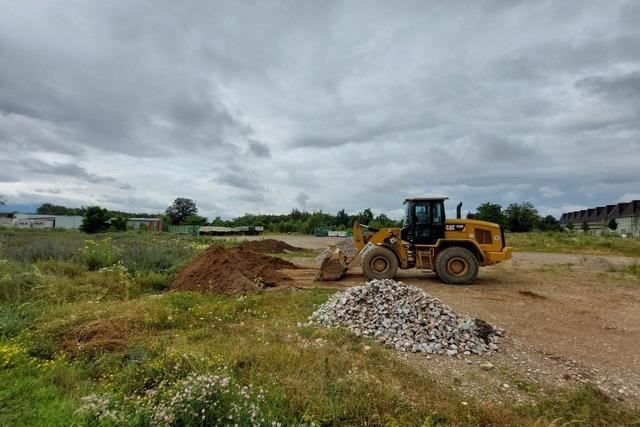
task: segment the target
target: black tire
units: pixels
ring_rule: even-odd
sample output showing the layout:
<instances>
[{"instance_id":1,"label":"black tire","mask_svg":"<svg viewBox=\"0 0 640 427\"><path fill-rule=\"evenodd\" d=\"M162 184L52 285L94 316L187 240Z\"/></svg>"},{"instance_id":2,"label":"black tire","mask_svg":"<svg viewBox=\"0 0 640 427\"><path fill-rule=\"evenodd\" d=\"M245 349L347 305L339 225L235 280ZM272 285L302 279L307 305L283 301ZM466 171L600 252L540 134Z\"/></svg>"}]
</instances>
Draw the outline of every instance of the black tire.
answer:
<instances>
[{"instance_id":1,"label":"black tire","mask_svg":"<svg viewBox=\"0 0 640 427\"><path fill-rule=\"evenodd\" d=\"M395 254L388 248L378 246L370 250L364 256L361 263L364 275L369 279L392 279L396 274L398 267L398 260Z\"/></svg>"},{"instance_id":2,"label":"black tire","mask_svg":"<svg viewBox=\"0 0 640 427\"><path fill-rule=\"evenodd\" d=\"M466 249L461 247L450 247L441 251L436 258L436 272L442 281L449 284L465 285L471 283L476 279L479 269L478 262L473 253Z\"/></svg>"}]
</instances>

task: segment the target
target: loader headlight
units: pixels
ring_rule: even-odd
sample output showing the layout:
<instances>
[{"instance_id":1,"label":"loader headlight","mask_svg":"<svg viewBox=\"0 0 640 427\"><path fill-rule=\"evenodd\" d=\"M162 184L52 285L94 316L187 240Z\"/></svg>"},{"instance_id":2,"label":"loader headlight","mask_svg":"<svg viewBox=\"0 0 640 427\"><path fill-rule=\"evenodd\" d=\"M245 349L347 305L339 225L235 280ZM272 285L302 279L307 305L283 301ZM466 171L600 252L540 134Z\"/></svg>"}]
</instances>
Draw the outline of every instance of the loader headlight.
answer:
<instances>
[{"instance_id":1,"label":"loader headlight","mask_svg":"<svg viewBox=\"0 0 640 427\"><path fill-rule=\"evenodd\" d=\"M395 244L397 243L397 239L395 237L391 237L389 240L390 245L391 244Z\"/></svg>"}]
</instances>

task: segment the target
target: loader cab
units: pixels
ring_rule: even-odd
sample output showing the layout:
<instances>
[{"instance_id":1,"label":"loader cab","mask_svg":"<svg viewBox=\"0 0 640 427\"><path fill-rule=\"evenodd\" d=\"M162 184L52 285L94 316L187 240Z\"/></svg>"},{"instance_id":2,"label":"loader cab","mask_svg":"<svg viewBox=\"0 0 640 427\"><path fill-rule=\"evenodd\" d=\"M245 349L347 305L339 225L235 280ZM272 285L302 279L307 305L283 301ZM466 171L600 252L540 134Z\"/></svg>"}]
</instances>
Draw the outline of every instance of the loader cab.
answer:
<instances>
[{"instance_id":1,"label":"loader cab","mask_svg":"<svg viewBox=\"0 0 640 427\"><path fill-rule=\"evenodd\" d=\"M445 217L444 202L447 198L411 198L404 201L405 213L401 234L402 240L409 242L415 245L434 245L438 239L444 238L445 230Z\"/></svg>"}]
</instances>

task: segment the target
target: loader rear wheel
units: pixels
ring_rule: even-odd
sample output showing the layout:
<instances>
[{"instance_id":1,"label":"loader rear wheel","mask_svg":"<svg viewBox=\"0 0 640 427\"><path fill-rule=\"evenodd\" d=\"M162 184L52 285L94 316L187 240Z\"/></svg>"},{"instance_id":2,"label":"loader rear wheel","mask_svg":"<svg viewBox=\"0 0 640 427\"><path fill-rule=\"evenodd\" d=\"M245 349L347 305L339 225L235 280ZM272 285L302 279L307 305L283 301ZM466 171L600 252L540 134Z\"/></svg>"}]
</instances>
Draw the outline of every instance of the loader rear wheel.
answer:
<instances>
[{"instance_id":1,"label":"loader rear wheel","mask_svg":"<svg viewBox=\"0 0 640 427\"><path fill-rule=\"evenodd\" d=\"M443 282L450 284L455 284L464 285L473 282L477 276L479 267L478 262L473 253L466 249L461 247L451 247L441 251L436 258L436 270L438 275Z\"/></svg>"},{"instance_id":2,"label":"loader rear wheel","mask_svg":"<svg viewBox=\"0 0 640 427\"><path fill-rule=\"evenodd\" d=\"M369 279L392 279L396 274L398 267L398 260L395 254L390 249L383 247L375 247L365 254L362 260L362 267L364 275Z\"/></svg>"}]
</instances>

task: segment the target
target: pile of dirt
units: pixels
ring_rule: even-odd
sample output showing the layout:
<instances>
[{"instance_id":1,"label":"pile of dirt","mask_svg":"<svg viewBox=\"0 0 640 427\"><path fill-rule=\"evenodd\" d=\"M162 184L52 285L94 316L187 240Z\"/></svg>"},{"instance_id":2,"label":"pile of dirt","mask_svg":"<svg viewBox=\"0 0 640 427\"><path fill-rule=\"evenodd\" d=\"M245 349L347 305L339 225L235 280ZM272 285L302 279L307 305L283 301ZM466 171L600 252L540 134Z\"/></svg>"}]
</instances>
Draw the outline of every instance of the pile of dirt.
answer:
<instances>
[{"instance_id":1,"label":"pile of dirt","mask_svg":"<svg viewBox=\"0 0 640 427\"><path fill-rule=\"evenodd\" d=\"M284 242L279 240L271 239L265 239L261 240L245 241L239 247L256 252L263 253L291 253L305 250L303 248L295 247Z\"/></svg>"},{"instance_id":2,"label":"pile of dirt","mask_svg":"<svg viewBox=\"0 0 640 427\"><path fill-rule=\"evenodd\" d=\"M249 250L243 247L227 248L220 246L212 246L183 268L171 282L171 290L184 290L219 293L240 294L252 293L264 288L277 286L291 279L279 270L284 269L296 269L295 265L285 260L269 256Z\"/></svg>"}]
</instances>

